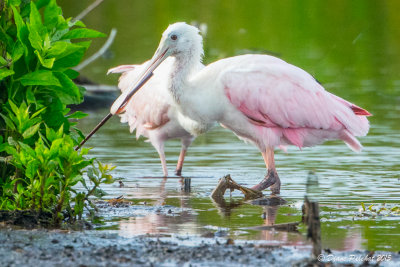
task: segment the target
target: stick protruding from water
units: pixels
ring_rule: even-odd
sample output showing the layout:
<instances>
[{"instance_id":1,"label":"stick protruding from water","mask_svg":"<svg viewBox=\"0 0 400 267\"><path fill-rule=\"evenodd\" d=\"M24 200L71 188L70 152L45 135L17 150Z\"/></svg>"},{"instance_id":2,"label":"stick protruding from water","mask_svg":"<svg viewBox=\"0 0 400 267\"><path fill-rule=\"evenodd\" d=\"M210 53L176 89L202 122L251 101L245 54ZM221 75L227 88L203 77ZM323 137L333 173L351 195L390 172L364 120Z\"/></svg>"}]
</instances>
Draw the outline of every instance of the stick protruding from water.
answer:
<instances>
[{"instance_id":1,"label":"stick protruding from water","mask_svg":"<svg viewBox=\"0 0 400 267\"><path fill-rule=\"evenodd\" d=\"M75 151L79 150L93 134L110 119L113 115L110 113L108 113L108 115L102 119L98 125L88 134L85 138L75 149Z\"/></svg>"}]
</instances>

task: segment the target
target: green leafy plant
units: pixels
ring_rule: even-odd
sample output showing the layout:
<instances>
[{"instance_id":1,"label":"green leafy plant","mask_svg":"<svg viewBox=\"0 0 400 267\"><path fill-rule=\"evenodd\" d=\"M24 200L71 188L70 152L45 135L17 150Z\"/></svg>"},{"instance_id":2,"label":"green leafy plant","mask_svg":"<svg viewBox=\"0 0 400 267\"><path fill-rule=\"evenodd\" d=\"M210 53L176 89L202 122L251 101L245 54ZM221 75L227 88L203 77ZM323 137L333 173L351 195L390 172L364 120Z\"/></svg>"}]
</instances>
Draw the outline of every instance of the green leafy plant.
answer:
<instances>
[{"instance_id":1,"label":"green leafy plant","mask_svg":"<svg viewBox=\"0 0 400 267\"><path fill-rule=\"evenodd\" d=\"M78 152L73 149L84 136L75 126L76 120L85 117L85 113L78 111L70 115L68 105L82 103L84 88L77 86L72 80L80 74L72 69L80 62L90 44L87 38L104 37L102 33L87 28L82 22L63 18L61 9L54 0L23 1L19 0L6 0L0 2L0 166L0 209L27 209L53 212L55 220L59 223L63 211L69 211L70 216L81 218L83 209L89 202L89 197L97 192L99 185L104 182L113 182L109 172L112 167L97 163L84 157L88 152L87 148ZM92 187L87 186L83 177L87 169ZM74 188L79 182L87 192L77 192Z\"/></svg>"}]
</instances>

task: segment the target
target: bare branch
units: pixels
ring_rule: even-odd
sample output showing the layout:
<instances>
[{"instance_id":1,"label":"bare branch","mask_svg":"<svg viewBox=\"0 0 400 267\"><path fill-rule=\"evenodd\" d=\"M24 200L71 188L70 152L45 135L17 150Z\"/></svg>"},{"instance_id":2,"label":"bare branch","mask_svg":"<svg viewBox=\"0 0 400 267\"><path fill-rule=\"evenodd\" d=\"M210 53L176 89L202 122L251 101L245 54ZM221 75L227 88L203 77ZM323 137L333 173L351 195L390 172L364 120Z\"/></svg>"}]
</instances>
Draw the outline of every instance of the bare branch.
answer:
<instances>
[{"instance_id":1,"label":"bare branch","mask_svg":"<svg viewBox=\"0 0 400 267\"><path fill-rule=\"evenodd\" d=\"M97 0L90 5L74 18L73 17L72 22L74 22L78 20L81 20L83 18L94 9L104 1L102 0Z\"/></svg>"},{"instance_id":2,"label":"bare branch","mask_svg":"<svg viewBox=\"0 0 400 267\"><path fill-rule=\"evenodd\" d=\"M81 70L89 64L91 63L104 54L111 45L112 44L117 33L117 31L114 27L111 31L107 40L101 48L94 54L85 60L80 64L74 68L73 69L77 71L79 71Z\"/></svg>"}]
</instances>

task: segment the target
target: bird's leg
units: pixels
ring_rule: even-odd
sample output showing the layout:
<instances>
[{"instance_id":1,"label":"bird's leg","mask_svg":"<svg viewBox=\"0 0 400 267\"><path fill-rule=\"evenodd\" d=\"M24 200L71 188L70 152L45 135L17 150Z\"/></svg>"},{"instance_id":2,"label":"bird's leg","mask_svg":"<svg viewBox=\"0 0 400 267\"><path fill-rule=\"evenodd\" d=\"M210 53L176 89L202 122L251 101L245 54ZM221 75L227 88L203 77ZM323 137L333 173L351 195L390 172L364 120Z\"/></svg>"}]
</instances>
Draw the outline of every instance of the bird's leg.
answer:
<instances>
[{"instance_id":1,"label":"bird's leg","mask_svg":"<svg viewBox=\"0 0 400 267\"><path fill-rule=\"evenodd\" d=\"M280 192L280 187L281 183L279 177L275 168L274 153L274 152L273 148L267 148L265 152L262 152L263 157L267 168L267 174L263 180L258 184L251 188L257 190L261 191L269 187L273 194L279 194Z\"/></svg>"},{"instance_id":2,"label":"bird's leg","mask_svg":"<svg viewBox=\"0 0 400 267\"><path fill-rule=\"evenodd\" d=\"M159 155L163 171L163 173L164 177L168 177L168 172L167 168L165 155L164 151L164 147L163 144L159 144L161 145L155 146L155 147Z\"/></svg>"},{"instance_id":3,"label":"bird's leg","mask_svg":"<svg viewBox=\"0 0 400 267\"><path fill-rule=\"evenodd\" d=\"M182 143L180 155L178 160L175 173L177 176L181 176L184 159L188 148L191 144L194 138L195 137L185 137L181 138L181 145Z\"/></svg>"},{"instance_id":4,"label":"bird's leg","mask_svg":"<svg viewBox=\"0 0 400 267\"><path fill-rule=\"evenodd\" d=\"M184 148L182 148L180 154L177 164L175 173L177 176L181 176L183 164L186 153L187 150Z\"/></svg>"}]
</instances>

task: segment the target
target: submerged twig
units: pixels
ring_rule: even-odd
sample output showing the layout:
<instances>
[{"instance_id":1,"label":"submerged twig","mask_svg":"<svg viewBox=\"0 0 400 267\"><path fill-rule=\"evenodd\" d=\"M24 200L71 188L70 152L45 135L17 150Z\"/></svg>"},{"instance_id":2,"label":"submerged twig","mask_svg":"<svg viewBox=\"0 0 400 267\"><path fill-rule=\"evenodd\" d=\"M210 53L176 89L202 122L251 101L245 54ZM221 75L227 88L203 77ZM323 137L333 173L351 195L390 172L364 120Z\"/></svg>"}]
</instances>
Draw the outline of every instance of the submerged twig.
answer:
<instances>
[{"instance_id":1,"label":"submerged twig","mask_svg":"<svg viewBox=\"0 0 400 267\"><path fill-rule=\"evenodd\" d=\"M298 232L298 225L301 223L299 222L293 222L289 223L284 223L280 224L268 225L258 226L249 228L247 229L260 230L273 230L291 232Z\"/></svg>"},{"instance_id":2,"label":"submerged twig","mask_svg":"<svg viewBox=\"0 0 400 267\"><path fill-rule=\"evenodd\" d=\"M219 199L223 198L224 194L227 189L230 189L231 191L235 190L239 190L245 195L245 199L252 199L259 198L263 196L262 192L249 188L240 185L233 181L229 174L219 180L219 183L210 196L214 199Z\"/></svg>"}]
</instances>

